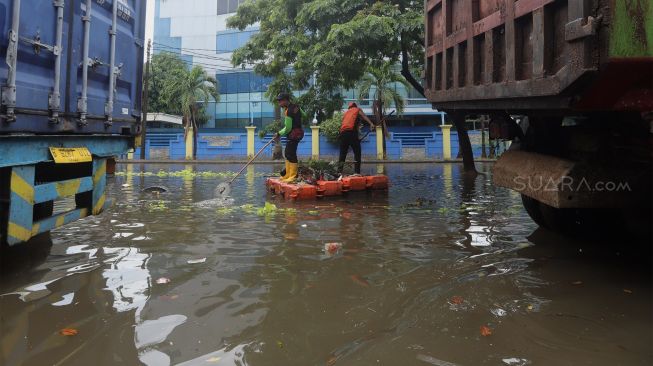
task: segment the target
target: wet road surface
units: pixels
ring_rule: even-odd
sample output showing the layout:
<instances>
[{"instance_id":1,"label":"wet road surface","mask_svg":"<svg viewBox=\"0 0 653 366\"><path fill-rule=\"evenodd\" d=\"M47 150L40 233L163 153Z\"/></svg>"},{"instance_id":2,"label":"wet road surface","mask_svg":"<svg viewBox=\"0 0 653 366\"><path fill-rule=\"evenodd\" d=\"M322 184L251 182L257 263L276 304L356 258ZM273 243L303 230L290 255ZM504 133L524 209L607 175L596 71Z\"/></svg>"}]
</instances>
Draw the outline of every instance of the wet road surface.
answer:
<instances>
[{"instance_id":1,"label":"wet road surface","mask_svg":"<svg viewBox=\"0 0 653 366\"><path fill-rule=\"evenodd\" d=\"M140 174L140 166L119 166L120 175L110 179L109 190L116 204L104 214L79 221L32 242L28 253L3 253L0 286L0 365L441 365L650 365L652 361L651 259L631 249L640 245L627 239L585 240L569 239L535 227L522 208L518 194L492 186L490 176L481 176L472 182L462 179L459 165L387 165L386 170L393 184L388 193L357 193L338 199L292 204L266 194L263 177L274 170L269 164L252 167L234 184L228 205L196 203L213 198L213 187L239 166L146 166L147 175ZM167 187L170 191L158 194L141 192L153 184ZM364 172L374 172L382 167L364 166ZM337 243L332 251L324 250L327 243ZM489 173L491 165L480 165L480 170Z\"/></svg>"}]
</instances>

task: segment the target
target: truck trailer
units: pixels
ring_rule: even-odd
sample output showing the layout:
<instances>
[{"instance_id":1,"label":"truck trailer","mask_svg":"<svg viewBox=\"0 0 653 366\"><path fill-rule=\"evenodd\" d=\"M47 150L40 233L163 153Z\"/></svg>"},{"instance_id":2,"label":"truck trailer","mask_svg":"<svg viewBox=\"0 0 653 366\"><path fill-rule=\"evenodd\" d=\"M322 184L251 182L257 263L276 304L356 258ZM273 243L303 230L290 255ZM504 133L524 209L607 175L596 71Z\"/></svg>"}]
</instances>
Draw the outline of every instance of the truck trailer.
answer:
<instances>
[{"instance_id":1,"label":"truck trailer","mask_svg":"<svg viewBox=\"0 0 653 366\"><path fill-rule=\"evenodd\" d=\"M109 204L106 193L107 160L133 149L141 119L141 100L146 2L135 0L0 0L0 56L4 61L0 66L0 247L22 243L35 236L84 217L101 213ZM56 205L55 201L73 202L67 205Z\"/></svg>"},{"instance_id":2,"label":"truck trailer","mask_svg":"<svg viewBox=\"0 0 653 366\"><path fill-rule=\"evenodd\" d=\"M651 138L653 118L653 2L646 0L426 0L425 5L426 48L425 71L426 96L435 108L460 116L482 114L490 116L490 137L515 140L511 148L498 159L493 169L494 184L520 192L527 213L539 224L555 230L574 231L620 225L649 230L651 205ZM524 116L517 125L515 115Z\"/></svg>"}]
</instances>

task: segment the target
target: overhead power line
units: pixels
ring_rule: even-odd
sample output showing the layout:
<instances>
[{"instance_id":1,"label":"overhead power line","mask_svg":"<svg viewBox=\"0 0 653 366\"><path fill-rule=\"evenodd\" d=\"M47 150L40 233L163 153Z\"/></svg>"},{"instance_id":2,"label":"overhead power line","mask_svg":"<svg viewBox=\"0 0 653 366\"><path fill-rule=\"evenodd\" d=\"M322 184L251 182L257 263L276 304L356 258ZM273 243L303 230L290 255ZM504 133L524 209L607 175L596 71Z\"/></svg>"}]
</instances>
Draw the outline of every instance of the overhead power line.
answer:
<instances>
[{"instance_id":1,"label":"overhead power line","mask_svg":"<svg viewBox=\"0 0 653 366\"><path fill-rule=\"evenodd\" d=\"M186 64L192 66L198 65L199 66L203 66L215 69L219 71L230 72L252 71L251 69L241 70L243 69L237 68L227 68L223 65L212 64L207 62L199 62L194 60L192 61L181 58L180 60ZM170 51L160 51L163 52L178 55L178 53Z\"/></svg>"},{"instance_id":2,"label":"overhead power line","mask_svg":"<svg viewBox=\"0 0 653 366\"><path fill-rule=\"evenodd\" d=\"M154 45L157 45L163 47L180 50L191 51L203 51L217 53L229 53L233 51L231 50L208 49L200 48L192 48L178 47L172 46L157 42L153 42Z\"/></svg>"},{"instance_id":3,"label":"overhead power line","mask_svg":"<svg viewBox=\"0 0 653 366\"><path fill-rule=\"evenodd\" d=\"M214 51L206 51L209 52L213 52L212 54L209 54L196 51L189 50L185 48L171 47L163 46L160 48L158 48L159 51L164 50L172 50L178 52L182 52L185 54L197 55L199 56L216 59L226 61L231 61L231 59L230 58L217 56L214 52Z\"/></svg>"}]
</instances>

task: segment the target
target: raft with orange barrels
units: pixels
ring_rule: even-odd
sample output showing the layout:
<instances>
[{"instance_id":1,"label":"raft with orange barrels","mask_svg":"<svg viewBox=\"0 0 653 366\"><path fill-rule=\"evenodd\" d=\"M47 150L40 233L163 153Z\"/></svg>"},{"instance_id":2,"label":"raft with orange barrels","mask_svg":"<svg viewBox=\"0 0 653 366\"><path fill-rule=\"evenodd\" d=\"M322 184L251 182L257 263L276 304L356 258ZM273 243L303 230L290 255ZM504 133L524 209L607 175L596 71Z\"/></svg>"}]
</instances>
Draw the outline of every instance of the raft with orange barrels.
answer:
<instances>
[{"instance_id":1,"label":"raft with orange barrels","mask_svg":"<svg viewBox=\"0 0 653 366\"><path fill-rule=\"evenodd\" d=\"M308 200L333 196L339 196L351 191L382 190L387 190L389 186L389 180L387 176L383 175L375 175L371 176L348 176L336 181L329 181L317 180L315 184L303 183L284 183L278 178L268 178L266 181L266 186L269 191L290 200Z\"/></svg>"}]
</instances>

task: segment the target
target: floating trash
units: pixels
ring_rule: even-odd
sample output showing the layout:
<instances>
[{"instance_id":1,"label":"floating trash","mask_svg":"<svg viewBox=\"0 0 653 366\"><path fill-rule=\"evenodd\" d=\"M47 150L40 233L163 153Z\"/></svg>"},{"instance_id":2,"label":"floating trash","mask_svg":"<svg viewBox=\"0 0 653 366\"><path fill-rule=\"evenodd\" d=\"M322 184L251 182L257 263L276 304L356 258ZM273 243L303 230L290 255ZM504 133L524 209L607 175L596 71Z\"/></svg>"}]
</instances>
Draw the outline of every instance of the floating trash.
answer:
<instances>
[{"instance_id":1,"label":"floating trash","mask_svg":"<svg viewBox=\"0 0 653 366\"><path fill-rule=\"evenodd\" d=\"M78 334L78 330L73 328L64 328L59 331L59 334L65 336L74 336Z\"/></svg>"},{"instance_id":2,"label":"floating trash","mask_svg":"<svg viewBox=\"0 0 653 366\"><path fill-rule=\"evenodd\" d=\"M201 259L196 259L188 260L187 263L190 264L198 264L206 262L206 258L199 258Z\"/></svg>"},{"instance_id":3,"label":"floating trash","mask_svg":"<svg viewBox=\"0 0 653 366\"><path fill-rule=\"evenodd\" d=\"M513 358L508 358L502 359L502 361L505 365L514 366L523 366L528 365L532 362L526 359L520 358L511 357Z\"/></svg>"},{"instance_id":4,"label":"floating trash","mask_svg":"<svg viewBox=\"0 0 653 366\"><path fill-rule=\"evenodd\" d=\"M327 253L332 255L337 253L342 247L342 244L340 243L326 243L324 246L324 251Z\"/></svg>"},{"instance_id":5,"label":"floating trash","mask_svg":"<svg viewBox=\"0 0 653 366\"><path fill-rule=\"evenodd\" d=\"M492 330L488 327L484 325L483 324L480 328L480 334L485 337L488 336L492 335Z\"/></svg>"}]
</instances>

